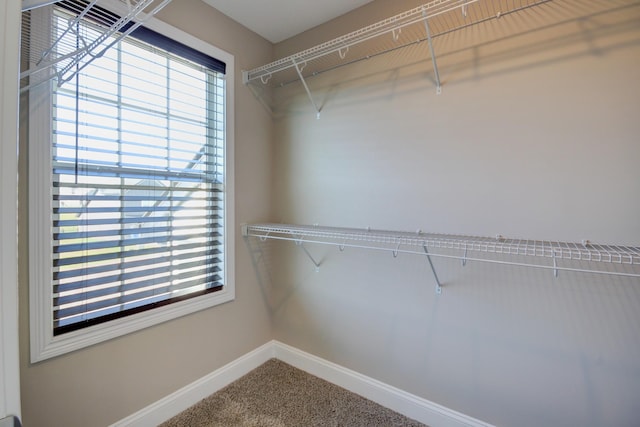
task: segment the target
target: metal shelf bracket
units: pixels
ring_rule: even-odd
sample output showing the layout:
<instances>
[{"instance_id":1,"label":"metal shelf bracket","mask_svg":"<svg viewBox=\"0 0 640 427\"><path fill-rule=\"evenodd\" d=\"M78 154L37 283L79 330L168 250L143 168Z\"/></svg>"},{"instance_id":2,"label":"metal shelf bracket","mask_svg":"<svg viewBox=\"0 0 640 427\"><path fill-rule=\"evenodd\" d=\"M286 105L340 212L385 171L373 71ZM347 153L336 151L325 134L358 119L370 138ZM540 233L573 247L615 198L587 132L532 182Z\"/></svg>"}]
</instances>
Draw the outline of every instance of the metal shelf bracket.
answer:
<instances>
[{"instance_id":1,"label":"metal shelf bracket","mask_svg":"<svg viewBox=\"0 0 640 427\"><path fill-rule=\"evenodd\" d=\"M436 285L435 291L437 295L440 295L442 292L441 284L433 264L430 253L429 252L426 244L423 244L423 249L427 257L428 262L430 266L435 279Z\"/></svg>"},{"instance_id":2,"label":"metal shelf bracket","mask_svg":"<svg viewBox=\"0 0 640 427\"><path fill-rule=\"evenodd\" d=\"M319 108L314 100L310 90L302 73L302 71L306 65L306 61L301 67L295 59L292 59L292 62L302 83L311 103L314 108L316 112L316 119L320 119L320 113L321 109Z\"/></svg>"},{"instance_id":3,"label":"metal shelf bracket","mask_svg":"<svg viewBox=\"0 0 640 427\"><path fill-rule=\"evenodd\" d=\"M395 42L397 42L399 39L400 35L402 31L402 28L400 27L396 29L393 29L392 32L392 37Z\"/></svg>"},{"instance_id":4,"label":"metal shelf bracket","mask_svg":"<svg viewBox=\"0 0 640 427\"><path fill-rule=\"evenodd\" d=\"M427 35L428 43L430 51L435 76L436 84L436 93L439 95L442 91L440 78L435 55L430 27L428 21L428 14L425 8L422 13L424 18L424 23Z\"/></svg>"},{"instance_id":5,"label":"metal shelf bracket","mask_svg":"<svg viewBox=\"0 0 640 427\"><path fill-rule=\"evenodd\" d=\"M320 263L316 261L304 245L302 240L296 240L295 243L298 246L303 250L306 255L314 265L315 267L315 271L319 273L320 267Z\"/></svg>"}]
</instances>

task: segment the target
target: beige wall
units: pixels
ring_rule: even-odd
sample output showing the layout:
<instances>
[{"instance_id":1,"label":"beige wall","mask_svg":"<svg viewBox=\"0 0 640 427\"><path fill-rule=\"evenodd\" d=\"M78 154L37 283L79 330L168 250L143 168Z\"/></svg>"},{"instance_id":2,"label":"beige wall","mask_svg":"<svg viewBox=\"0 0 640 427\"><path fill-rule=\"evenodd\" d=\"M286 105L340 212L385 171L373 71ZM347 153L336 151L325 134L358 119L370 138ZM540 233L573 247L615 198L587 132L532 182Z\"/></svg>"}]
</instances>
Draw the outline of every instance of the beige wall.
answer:
<instances>
[{"instance_id":1,"label":"beige wall","mask_svg":"<svg viewBox=\"0 0 640 427\"><path fill-rule=\"evenodd\" d=\"M318 121L300 83L277 89L275 148L275 220L283 222L483 235L640 245L640 213L640 7L637 2L567 1L553 1L516 17L509 16L435 39L443 94L436 95L430 58L426 43L328 72L307 81L323 113ZM434 280L425 258L313 246L307 247L322 264L319 274L294 244L272 243L272 301L276 339L440 404L497 425L524 426L555 425L632 426L640 419L637 397L640 393L640 280L562 272L556 280L550 271L475 263L462 267L458 260L434 260L443 288L442 296L434 295ZM416 2L379 0L359 10L276 46L277 57L323 42L344 33L414 6ZM603 14L599 9L608 5L617 11Z\"/></svg>"},{"instance_id":2,"label":"beige wall","mask_svg":"<svg viewBox=\"0 0 640 427\"><path fill-rule=\"evenodd\" d=\"M379 0L312 31L274 47L197 0L177 0L162 11L161 19L236 55L236 224L270 220L299 223L508 236L576 241L586 238L607 243L640 244L639 112L640 108L640 8L624 7L613 14L595 14L592 8L607 2L567 0L561 10L540 8L517 21L508 17L436 39L443 94L436 96L431 65L425 44L355 64L309 80L314 95L324 109L318 122L299 83L277 89L275 119L242 83L240 71L319 43L423 2ZM127 416L274 338L446 406L497 425L632 425L640 416L635 404L640 391L639 280L561 272L557 279L548 271L470 263L464 268L455 260L434 260L445 289L438 297L425 258L316 247L308 247L323 264L319 274L294 245L274 244L256 275L243 239L236 241L236 301L35 365L28 364L28 336L25 156L21 155L20 234L22 401L25 426L103 426ZM526 31L531 23L545 31Z\"/></svg>"},{"instance_id":3,"label":"beige wall","mask_svg":"<svg viewBox=\"0 0 640 427\"><path fill-rule=\"evenodd\" d=\"M27 236L25 219L27 215L26 143L23 139L20 164L20 240L21 312L20 325L23 420L26 427L76 426L80 427L108 425L137 411L265 343L272 338L271 324L260 287L252 268L245 246L239 234L236 244L236 301L31 366L28 360ZM242 83L241 70L258 63L269 61L272 55L272 45L204 4L199 0L181 0L173 2L163 10L159 18L235 55L235 104L235 175L236 195L235 224L262 220L270 215L271 138L272 128L271 117Z\"/></svg>"}]
</instances>

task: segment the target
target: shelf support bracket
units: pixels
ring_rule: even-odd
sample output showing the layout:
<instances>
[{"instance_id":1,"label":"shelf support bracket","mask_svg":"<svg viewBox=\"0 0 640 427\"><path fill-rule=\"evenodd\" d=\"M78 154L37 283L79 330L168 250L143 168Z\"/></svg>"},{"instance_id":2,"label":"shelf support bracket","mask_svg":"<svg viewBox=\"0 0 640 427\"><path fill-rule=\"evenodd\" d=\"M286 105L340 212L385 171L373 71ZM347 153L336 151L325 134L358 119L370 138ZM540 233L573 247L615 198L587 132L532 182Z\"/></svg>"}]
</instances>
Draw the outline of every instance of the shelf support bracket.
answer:
<instances>
[{"instance_id":1,"label":"shelf support bracket","mask_svg":"<svg viewBox=\"0 0 640 427\"><path fill-rule=\"evenodd\" d=\"M430 254L427 248L426 243L424 246L423 244L423 249L427 257L427 259L433 273L436 283L436 287L435 291L439 296L442 292L441 284L433 264L432 261Z\"/></svg>"},{"instance_id":2,"label":"shelf support bracket","mask_svg":"<svg viewBox=\"0 0 640 427\"><path fill-rule=\"evenodd\" d=\"M306 255L314 265L316 270L314 271L319 272L320 268L320 263L315 261L313 257L304 245L302 241L300 240L296 240L295 243L298 246L303 250Z\"/></svg>"},{"instance_id":3,"label":"shelf support bracket","mask_svg":"<svg viewBox=\"0 0 640 427\"><path fill-rule=\"evenodd\" d=\"M314 100L310 90L306 82L302 73L302 70L299 65L295 60L296 59L292 59L292 62L302 83L311 103L313 106L316 112L316 118L319 119L320 117L320 108L319 108Z\"/></svg>"},{"instance_id":4,"label":"shelf support bracket","mask_svg":"<svg viewBox=\"0 0 640 427\"><path fill-rule=\"evenodd\" d=\"M423 14L425 27L427 35L428 43L435 75L436 83L436 93L440 95L442 91L440 78L434 49L432 39L430 28L428 21L426 10L423 10Z\"/></svg>"}]
</instances>

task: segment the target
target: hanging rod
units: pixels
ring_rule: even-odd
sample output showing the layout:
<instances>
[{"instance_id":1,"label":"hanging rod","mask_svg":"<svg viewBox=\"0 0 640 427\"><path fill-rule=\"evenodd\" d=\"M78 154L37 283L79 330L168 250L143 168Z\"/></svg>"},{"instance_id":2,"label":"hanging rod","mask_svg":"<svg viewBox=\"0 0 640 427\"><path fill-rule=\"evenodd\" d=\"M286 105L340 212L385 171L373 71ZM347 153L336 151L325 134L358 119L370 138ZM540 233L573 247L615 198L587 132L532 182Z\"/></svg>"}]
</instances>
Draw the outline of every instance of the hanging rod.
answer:
<instances>
[{"instance_id":1,"label":"hanging rod","mask_svg":"<svg viewBox=\"0 0 640 427\"><path fill-rule=\"evenodd\" d=\"M509 239L501 236L491 237L484 237L416 232L409 232L363 229L264 223L241 226L244 237L253 236L263 241L270 239L292 241L300 245L307 243L323 244L337 246L343 251L346 247L390 251L395 257L400 253L420 254L435 257L452 258L461 260L464 266L468 261L474 261L548 269L553 271L557 277L558 270L640 278L640 247L597 244L586 241L579 243L516 239ZM559 264L564 261L580 261L592 264L594 268L576 268ZM489 258L484 254L494 254L530 258L531 262L513 259L499 259ZM631 266L632 271L606 270L604 265L622 265ZM434 252L430 249L459 251L457 254Z\"/></svg>"},{"instance_id":2,"label":"hanging rod","mask_svg":"<svg viewBox=\"0 0 640 427\"><path fill-rule=\"evenodd\" d=\"M243 72L244 84L259 79L265 84L273 74L289 69L294 68L296 63L305 63L333 53L338 53L342 59L350 47L383 34L393 33L394 38L398 37L396 32L409 25L424 21L459 8L465 12L467 6L480 0L435 0L394 16L321 44L257 68Z\"/></svg>"}]
</instances>

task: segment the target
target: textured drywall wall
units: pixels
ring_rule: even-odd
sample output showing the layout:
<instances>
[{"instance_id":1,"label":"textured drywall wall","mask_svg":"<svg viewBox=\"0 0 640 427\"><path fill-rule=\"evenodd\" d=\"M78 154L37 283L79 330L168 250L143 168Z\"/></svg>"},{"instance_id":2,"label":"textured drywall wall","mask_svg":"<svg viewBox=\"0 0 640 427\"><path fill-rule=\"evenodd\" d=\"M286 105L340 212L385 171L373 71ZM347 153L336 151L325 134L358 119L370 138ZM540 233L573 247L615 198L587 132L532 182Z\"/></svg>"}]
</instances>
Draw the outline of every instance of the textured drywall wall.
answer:
<instances>
[{"instance_id":1,"label":"textured drywall wall","mask_svg":"<svg viewBox=\"0 0 640 427\"><path fill-rule=\"evenodd\" d=\"M443 91L436 95L432 65L426 43L346 66L306 80L322 112L319 121L300 82L277 89L275 160L276 220L292 223L481 235L640 245L640 121L640 7L637 2L554 1L516 16L505 16L434 40ZM274 290L270 296L276 339L497 426L633 425L640 419L636 396L640 395L640 310L640 279L561 272L556 279L550 271L470 262L463 268L458 260L434 259L443 287L443 295L434 295L434 279L424 257L332 248L306 245L321 265L319 273L294 244L264 242L269 255L264 274ZM392 14L415 6L415 2L378 1L275 47L280 55L290 54L384 18L385 8Z\"/></svg>"}]
</instances>

